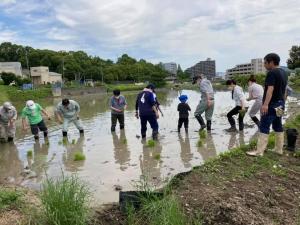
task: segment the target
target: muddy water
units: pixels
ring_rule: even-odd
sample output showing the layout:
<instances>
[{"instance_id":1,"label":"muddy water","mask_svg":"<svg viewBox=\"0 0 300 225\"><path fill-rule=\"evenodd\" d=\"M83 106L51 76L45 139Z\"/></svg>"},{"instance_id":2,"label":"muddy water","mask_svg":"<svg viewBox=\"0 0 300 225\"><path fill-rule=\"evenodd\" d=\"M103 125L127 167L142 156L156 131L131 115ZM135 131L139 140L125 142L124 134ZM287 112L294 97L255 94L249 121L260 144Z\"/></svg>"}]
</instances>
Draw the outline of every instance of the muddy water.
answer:
<instances>
[{"instance_id":1,"label":"muddy water","mask_svg":"<svg viewBox=\"0 0 300 225\"><path fill-rule=\"evenodd\" d=\"M109 96L82 96L74 98L81 104L81 116L85 130L85 136L81 138L75 127L71 126L69 132L68 141L63 141L60 126L52 120L47 122L49 129L49 141L45 142L43 138L38 142L34 141L32 135L21 133L19 120L18 124L17 139L14 145L4 144L0 146L0 179L4 179L8 182L17 183L30 188L39 189L41 181L47 176L52 177L58 177L63 173L67 174L76 173L91 186L95 200L95 204L114 202L118 200L118 193L115 189L116 185L121 186L123 190L131 190L135 188L135 183L144 175L149 179L151 183L158 186L177 173L189 170L194 166L230 148L249 141L256 134L257 129L247 115L245 118L246 128L244 132L230 134L223 131L228 125L226 114L234 105L229 92L217 92L215 98L216 99L212 133L208 135L202 147L196 147L199 136L195 131L199 129L199 125L191 114L190 119L190 125L189 134L176 132L178 115L177 111L178 91L170 91L163 93L159 93L158 97L162 105L164 116L159 119L160 132L159 141L154 148L147 147L145 143L136 136L141 134L139 122L134 116L134 106L136 93L125 93L129 105L126 115L126 128L124 132L117 131L114 135L110 133L110 112L107 107ZM195 91L182 91L189 96L189 104L194 111L201 95ZM56 99L49 102L39 102L52 114L55 106L60 99ZM87 157L85 161L74 161L74 152L82 152ZM26 166L30 168L30 173L26 175L22 172ZM30 149L33 153L32 157L27 157L27 153ZM148 129L148 140L151 136L151 131Z\"/></svg>"}]
</instances>

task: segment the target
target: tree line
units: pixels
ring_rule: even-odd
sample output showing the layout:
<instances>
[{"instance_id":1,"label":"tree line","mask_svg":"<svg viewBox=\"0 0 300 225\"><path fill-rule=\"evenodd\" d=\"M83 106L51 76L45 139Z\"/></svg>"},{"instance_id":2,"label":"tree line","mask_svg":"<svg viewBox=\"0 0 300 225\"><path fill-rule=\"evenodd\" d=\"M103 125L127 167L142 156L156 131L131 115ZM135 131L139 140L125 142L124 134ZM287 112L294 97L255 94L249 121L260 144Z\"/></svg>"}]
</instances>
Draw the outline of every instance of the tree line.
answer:
<instances>
[{"instance_id":1,"label":"tree line","mask_svg":"<svg viewBox=\"0 0 300 225\"><path fill-rule=\"evenodd\" d=\"M91 56L83 51L56 51L44 49L35 49L31 47L14 44L7 42L0 43L0 62L21 62L23 69L27 67L26 55L27 55L29 67L42 66L48 66L50 71L63 74L65 80L92 79L98 81L103 81L106 83L111 83L116 81L147 82L155 83L157 86L161 86L165 84L165 79L168 75L167 71L164 70L162 64L153 64L143 59L137 60L124 53L116 62L108 59L106 60L96 56Z\"/></svg>"}]
</instances>

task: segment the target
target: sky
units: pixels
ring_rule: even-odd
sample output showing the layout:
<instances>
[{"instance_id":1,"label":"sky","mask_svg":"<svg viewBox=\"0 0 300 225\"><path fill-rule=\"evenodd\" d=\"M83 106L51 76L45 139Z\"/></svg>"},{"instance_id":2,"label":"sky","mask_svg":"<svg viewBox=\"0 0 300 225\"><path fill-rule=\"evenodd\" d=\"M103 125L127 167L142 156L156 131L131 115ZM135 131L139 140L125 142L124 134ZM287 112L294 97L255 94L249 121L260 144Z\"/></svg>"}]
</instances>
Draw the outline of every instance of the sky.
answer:
<instances>
[{"instance_id":1,"label":"sky","mask_svg":"<svg viewBox=\"0 0 300 225\"><path fill-rule=\"evenodd\" d=\"M42 49L63 50L83 50L92 55L96 55L102 58L116 60L118 56L125 53L138 59L142 58L154 63L163 62L177 62L185 69L208 57L216 60L217 71L223 72L237 64L250 62L250 58L263 58L267 53L276 52L281 56L281 64L285 66L291 46L300 44L300 0L294 0L173 0L0 0L0 43L6 41Z\"/></svg>"}]
</instances>

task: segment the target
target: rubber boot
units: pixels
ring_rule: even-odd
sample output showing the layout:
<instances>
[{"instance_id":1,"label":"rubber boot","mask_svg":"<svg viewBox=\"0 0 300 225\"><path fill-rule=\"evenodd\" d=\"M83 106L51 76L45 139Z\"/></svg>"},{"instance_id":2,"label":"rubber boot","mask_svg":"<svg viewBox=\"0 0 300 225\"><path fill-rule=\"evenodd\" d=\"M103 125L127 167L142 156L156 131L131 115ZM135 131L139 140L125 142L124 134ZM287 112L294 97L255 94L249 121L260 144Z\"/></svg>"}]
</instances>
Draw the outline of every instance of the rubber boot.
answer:
<instances>
[{"instance_id":1,"label":"rubber boot","mask_svg":"<svg viewBox=\"0 0 300 225\"><path fill-rule=\"evenodd\" d=\"M158 138L158 131L154 131L153 130L152 135L153 140L157 140Z\"/></svg>"},{"instance_id":2,"label":"rubber boot","mask_svg":"<svg viewBox=\"0 0 300 225\"><path fill-rule=\"evenodd\" d=\"M207 120L207 131L211 131L211 122L212 124L211 120Z\"/></svg>"},{"instance_id":3,"label":"rubber boot","mask_svg":"<svg viewBox=\"0 0 300 225\"><path fill-rule=\"evenodd\" d=\"M263 154L266 148L268 143L268 139L269 135L268 134L260 133L259 134L258 140L257 142L257 146L256 150L252 151L250 151L246 152L247 155L252 156L263 156Z\"/></svg>"},{"instance_id":4,"label":"rubber boot","mask_svg":"<svg viewBox=\"0 0 300 225\"><path fill-rule=\"evenodd\" d=\"M79 130L80 134L80 135L84 135L84 130L82 129L83 130Z\"/></svg>"},{"instance_id":5,"label":"rubber boot","mask_svg":"<svg viewBox=\"0 0 300 225\"><path fill-rule=\"evenodd\" d=\"M35 140L39 140L39 135L35 135L34 138Z\"/></svg>"},{"instance_id":6,"label":"rubber boot","mask_svg":"<svg viewBox=\"0 0 300 225\"><path fill-rule=\"evenodd\" d=\"M48 132L46 131L42 134L44 134L44 138L47 138L48 136Z\"/></svg>"},{"instance_id":7,"label":"rubber boot","mask_svg":"<svg viewBox=\"0 0 300 225\"><path fill-rule=\"evenodd\" d=\"M282 132L275 132L275 152L278 154L282 155L283 153L284 137L284 133Z\"/></svg>"},{"instance_id":8,"label":"rubber boot","mask_svg":"<svg viewBox=\"0 0 300 225\"><path fill-rule=\"evenodd\" d=\"M228 120L230 124L231 127L227 129L224 129L228 132L236 132L237 131L234 119L232 119L228 118Z\"/></svg>"},{"instance_id":9,"label":"rubber boot","mask_svg":"<svg viewBox=\"0 0 300 225\"><path fill-rule=\"evenodd\" d=\"M143 140L144 139L146 138L146 133L142 133L141 135Z\"/></svg>"},{"instance_id":10,"label":"rubber boot","mask_svg":"<svg viewBox=\"0 0 300 225\"><path fill-rule=\"evenodd\" d=\"M67 137L67 132L65 131L62 132L63 136L63 137Z\"/></svg>"},{"instance_id":11,"label":"rubber boot","mask_svg":"<svg viewBox=\"0 0 300 225\"><path fill-rule=\"evenodd\" d=\"M120 130L123 130L124 129L124 125L120 125Z\"/></svg>"},{"instance_id":12,"label":"rubber boot","mask_svg":"<svg viewBox=\"0 0 300 225\"><path fill-rule=\"evenodd\" d=\"M254 121L253 122L258 126L259 129L260 125L260 122L256 116L250 118Z\"/></svg>"},{"instance_id":13,"label":"rubber boot","mask_svg":"<svg viewBox=\"0 0 300 225\"><path fill-rule=\"evenodd\" d=\"M7 141L9 142L13 142L14 138L12 137L8 137Z\"/></svg>"},{"instance_id":14,"label":"rubber boot","mask_svg":"<svg viewBox=\"0 0 300 225\"><path fill-rule=\"evenodd\" d=\"M180 132L180 129L182 128L178 127L177 131Z\"/></svg>"},{"instance_id":15,"label":"rubber boot","mask_svg":"<svg viewBox=\"0 0 300 225\"><path fill-rule=\"evenodd\" d=\"M112 126L111 128L111 132L115 132L115 127Z\"/></svg>"},{"instance_id":16,"label":"rubber boot","mask_svg":"<svg viewBox=\"0 0 300 225\"><path fill-rule=\"evenodd\" d=\"M205 122L204 121L201 115L197 115L196 118L198 121L201 127L200 130L202 130L206 128Z\"/></svg>"},{"instance_id":17,"label":"rubber boot","mask_svg":"<svg viewBox=\"0 0 300 225\"><path fill-rule=\"evenodd\" d=\"M185 128L185 132L188 133L188 128Z\"/></svg>"},{"instance_id":18,"label":"rubber boot","mask_svg":"<svg viewBox=\"0 0 300 225\"><path fill-rule=\"evenodd\" d=\"M243 131L244 129L244 122L240 122L239 125L239 131Z\"/></svg>"}]
</instances>

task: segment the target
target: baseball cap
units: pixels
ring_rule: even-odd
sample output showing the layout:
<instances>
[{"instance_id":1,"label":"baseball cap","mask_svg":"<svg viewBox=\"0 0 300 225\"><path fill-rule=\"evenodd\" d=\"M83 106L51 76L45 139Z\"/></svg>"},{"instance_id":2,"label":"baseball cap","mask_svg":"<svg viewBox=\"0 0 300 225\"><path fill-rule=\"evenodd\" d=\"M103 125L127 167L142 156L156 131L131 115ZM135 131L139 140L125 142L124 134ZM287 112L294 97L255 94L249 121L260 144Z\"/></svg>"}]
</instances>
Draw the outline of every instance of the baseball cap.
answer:
<instances>
[{"instance_id":1,"label":"baseball cap","mask_svg":"<svg viewBox=\"0 0 300 225\"><path fill-rule=\"evenodd\" d=\"M36 106L33 100L28 100L26 103L26 105L28 108L32 110L33 108L34 110Z\"/></svg>"},{"instance_id":2,"label":"baseball cap","mask_svg":"<svg viewBox=\"0 0 300 225\"><path fill-rule=\"evenodd\" d=\"M10 110L12 109L12 104L9 102L5 102L3 105L4 108Z\"/></svg>"}]
</instances>

